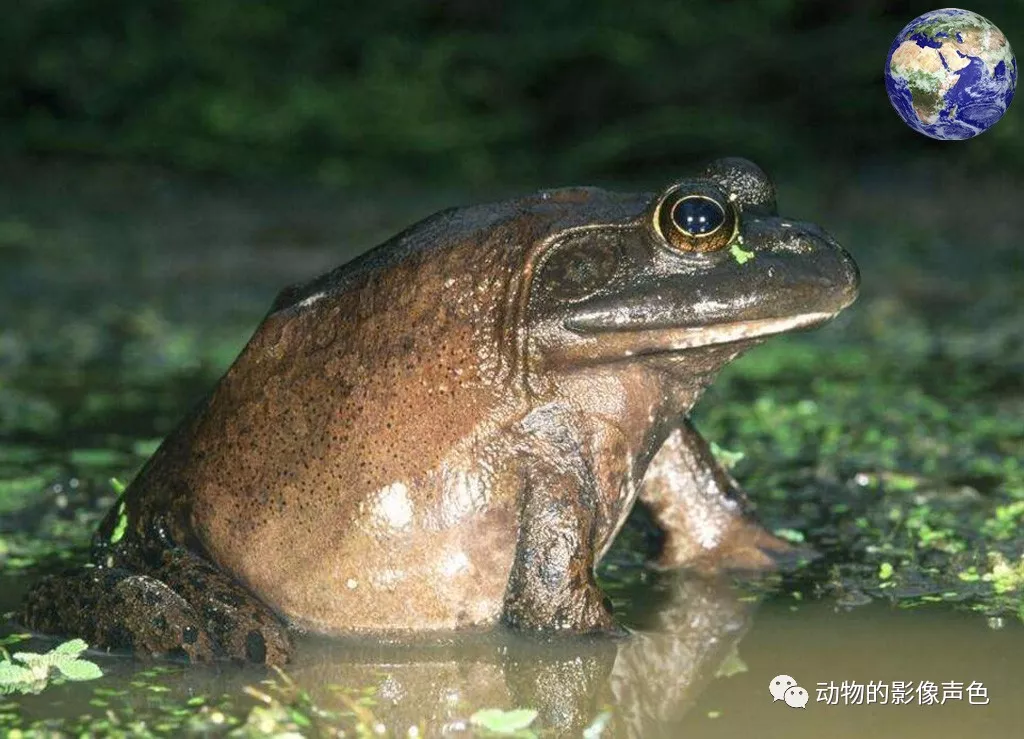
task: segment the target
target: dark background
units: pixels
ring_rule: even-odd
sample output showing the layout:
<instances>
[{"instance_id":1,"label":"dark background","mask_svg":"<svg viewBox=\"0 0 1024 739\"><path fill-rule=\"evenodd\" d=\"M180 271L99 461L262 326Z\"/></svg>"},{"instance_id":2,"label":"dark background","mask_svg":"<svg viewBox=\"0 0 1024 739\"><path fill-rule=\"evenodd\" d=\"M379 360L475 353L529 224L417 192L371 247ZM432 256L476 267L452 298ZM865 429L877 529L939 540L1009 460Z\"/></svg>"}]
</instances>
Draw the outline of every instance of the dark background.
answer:
<instances>
[{"instance_id":1,"label":"dark background","mask_svg":"<svg viewBox=\"0 0 1024 739\"><path fill-rule=\"evenodd\" d=\"M883 167L939 155L951 166L999 170L1024 166L1024 122L1018 102L998 125L968 146L928 140L902 125L886 98L881 74L890 43L906 22L935 7L934 1L822 0L627 2L623 0L553 0L530 2L467 0L377 0L366 2L214 0L22 0L4 11L0 34L0 155L82 157L153 163L196 172L304 180L355 187L379 181L463 185L647 180L717 154L747 155L773 173L879 164ZM979 0L968 7L992 20L1018 45L1024 44L1024 3Z\"/></svg>"}]
</instances>

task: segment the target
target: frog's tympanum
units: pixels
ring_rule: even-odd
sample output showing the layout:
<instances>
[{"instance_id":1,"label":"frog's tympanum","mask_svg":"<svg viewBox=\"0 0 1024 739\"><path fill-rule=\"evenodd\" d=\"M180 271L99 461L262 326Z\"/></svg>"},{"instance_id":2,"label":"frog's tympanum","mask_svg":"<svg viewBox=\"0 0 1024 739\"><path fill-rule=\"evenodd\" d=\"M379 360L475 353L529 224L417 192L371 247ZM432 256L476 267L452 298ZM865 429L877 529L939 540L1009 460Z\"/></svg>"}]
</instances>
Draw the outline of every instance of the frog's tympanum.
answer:
<instances>
[{"instance_id":1,"label":"frog's tympanum","mask_svg":"<svg viewBox=\"0 0 1024 739\"><path fill-rule=\"evenodd\" d=\"M752 522L744 496L687 419L690 410L720 367L767 336L822 324L856 297L859 273L849 255L818 227L777 217L773 186L761 170L745 160L725 159L654 194L621 194L588 188L552 190L508 202L442 211L333 272L282 292L246 347L206 400L168 437L104 520L95 539L94 566L46 579L31 590L21 617L33 629L81 636L93 644L204 659L219 655L270 663L284 662L290 651L289 627L329 634L454 630L502 623L519 629L582 632L612 630L616 625L593 571L639 498L665 535L658 565L706 570L766 568L787 546Z\"/></svg>"}]
</instances>

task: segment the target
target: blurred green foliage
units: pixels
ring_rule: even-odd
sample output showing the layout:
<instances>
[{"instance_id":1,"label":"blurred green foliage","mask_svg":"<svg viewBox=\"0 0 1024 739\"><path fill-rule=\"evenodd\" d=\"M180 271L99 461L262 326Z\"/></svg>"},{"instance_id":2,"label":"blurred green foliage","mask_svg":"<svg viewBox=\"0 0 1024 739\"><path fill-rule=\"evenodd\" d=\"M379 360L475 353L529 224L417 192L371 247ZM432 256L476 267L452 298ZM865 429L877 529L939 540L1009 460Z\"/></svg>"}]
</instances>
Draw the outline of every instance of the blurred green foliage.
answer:
<instances>
[{"instance_id":1,"label":"blurred green foliage","mask_svg":"<svg viewBox=\"0 0 1024 739\"><path fill-rule=\"evenodd\" d=\"M875 0L766 0L756 3L721 0L628 3L621 0L554 0L533 3L468 0L379 0L373 3L243 0L24 0L5 10L0 39L0 152L101 156L151 161L186 169L252 175L296 175L342 185L380 178L486 183L502 179L638 178L722 153L748 155L775 171L814 162L819 166L940 150L982 166L1024 165L1024 123L1012 106L1004 121L967 147L931 141L909 132L889 106L881 71L891 41L903 25L932 4ZM993 20L1011 39L1024 38L1024 4L979 0L970 7Z\"/></svg>"}]
</instances>

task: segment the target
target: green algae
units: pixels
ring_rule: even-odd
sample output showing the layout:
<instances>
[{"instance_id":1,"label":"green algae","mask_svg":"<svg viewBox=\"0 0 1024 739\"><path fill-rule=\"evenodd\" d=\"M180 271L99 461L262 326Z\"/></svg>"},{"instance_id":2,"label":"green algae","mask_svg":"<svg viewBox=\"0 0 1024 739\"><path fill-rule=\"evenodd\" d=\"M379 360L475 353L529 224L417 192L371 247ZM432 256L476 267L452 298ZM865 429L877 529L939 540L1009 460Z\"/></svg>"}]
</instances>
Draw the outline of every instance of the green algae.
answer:
<instances>
[{"instance_id":1,"label":"green algae","mask_svg":"<svg viewBox=\"0 0 1024 739\"><path fill-rule=\"evenodd\" d=\"M755 252L745 250L742 245L743 243L742 237L738 236L732 243L730 247L730 252L737 264L742 265L756 257Z\"/></svg>"},{"instance_id":2,"label":"green algae","mask_svg":"<svg viewBox=\"0 0 1024 739\"><path fill-rule=\"evenodd\" d=\"M911 366L905 356L870 353L870 346L862 346L860 359L820 352L812 362L801 348L791 351L786 343L813 343L810 339L794 338L764 346L727 370L701 405L697 423L705 434L745 453L733 471L757 502L759 516L769 524L782 521L824 556L807 571L788 580L795 589L813 583L819 596L840 598L852 591L906 605L918 604L930 596L990 615L1016 615L1024 597L1017 571L1024 555L1024 542L1018 534L1024 519L1020 457L1024 444L1019 422L1021 401L998 396L980 398L962 391L955 371L939 393L907 385L903 378L929 368ZM977 381L972 367L965 366L965 386ZM764 385L765 366L772 367L774 380Z\"/></svg>"}]
</instances>

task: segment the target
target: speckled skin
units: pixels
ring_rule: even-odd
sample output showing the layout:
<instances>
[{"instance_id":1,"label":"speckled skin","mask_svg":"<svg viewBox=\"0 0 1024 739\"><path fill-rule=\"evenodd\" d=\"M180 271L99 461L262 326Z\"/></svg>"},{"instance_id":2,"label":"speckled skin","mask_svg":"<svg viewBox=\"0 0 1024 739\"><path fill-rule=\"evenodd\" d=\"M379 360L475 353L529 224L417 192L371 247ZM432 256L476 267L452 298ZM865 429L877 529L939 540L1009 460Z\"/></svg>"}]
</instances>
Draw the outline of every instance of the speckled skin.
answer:
<instances>
[{"instance_id":1,"label":"speckled skin","mask_svg":"<svg viewBox=\"0 0 1024 739\"><path fill-rule=\"evenodd\" d=\"M559 189L512 201L440 212L352 262L312 282L283 291L252 339L207 399L167 439L124 494L127 531L111 545L121 512L115 507L96 534L95 568L46 580L29 594L24 619L34 629L81 634L91 642L157 653L179 650L195 660L223 654L259 662L282 663L291 650L286 625L324 633L442 630L505 624L526 629L588 631L614 629L613 617L592 573L639 496L666 532L662 567L765 567L785 546L747 519L742 494L686 419L702 390L725 363L768 334L820 324L854 300L857 269L842 249L816 227L777 219L772 185L757 167L742 160L719 160L701 174L655 195L616 194L594 189ZM715 199L736 223L733 239L689 251L677 233L665 234L664 204L690 191ZM742 264L729 249L738 236L753 258Z\"/></svg>"}]
</instances>

